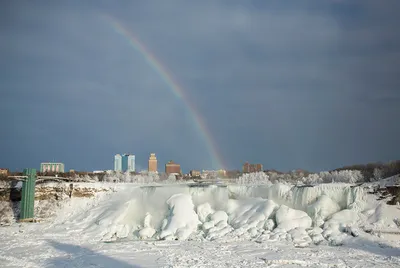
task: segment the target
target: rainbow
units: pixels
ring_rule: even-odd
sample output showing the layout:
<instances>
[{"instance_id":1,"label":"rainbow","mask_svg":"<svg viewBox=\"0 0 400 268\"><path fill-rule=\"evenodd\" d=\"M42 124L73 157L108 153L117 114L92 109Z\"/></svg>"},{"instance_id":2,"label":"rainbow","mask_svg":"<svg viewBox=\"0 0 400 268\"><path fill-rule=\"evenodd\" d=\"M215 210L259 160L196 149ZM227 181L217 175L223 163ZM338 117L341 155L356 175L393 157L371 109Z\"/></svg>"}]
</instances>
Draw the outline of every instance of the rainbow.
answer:
<instances>
[{"instance_id":1,"label":"rainbow","mask_svg":"<svg viewBox=\"0 0 400 268\"><path fill-rule=\"evenodd\" d=\"M200 133L209 151L212 162L212 168L221 169L225 167L222 158L218 152L217 147L207 126L201 115L190 101L187 95L183 89L174 78L172 74L167 71L167 70L151 51L149 51L143 43L124 26L114 18L108 15L102 15L112 26L115 31L129 41L130 46L142 55L147 62L161 78L162 78L176 98L182 101L187 108L190 116L193 121L198 133Z\"/></svg>"}]
</instances>

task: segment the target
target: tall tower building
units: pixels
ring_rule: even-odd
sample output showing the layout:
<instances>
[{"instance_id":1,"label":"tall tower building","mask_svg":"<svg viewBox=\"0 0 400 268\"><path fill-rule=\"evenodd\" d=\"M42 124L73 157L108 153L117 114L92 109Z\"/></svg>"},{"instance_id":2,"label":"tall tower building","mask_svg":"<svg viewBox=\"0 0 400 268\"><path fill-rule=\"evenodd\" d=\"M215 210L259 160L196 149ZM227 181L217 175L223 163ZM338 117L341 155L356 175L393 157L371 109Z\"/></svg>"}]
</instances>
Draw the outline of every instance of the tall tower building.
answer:
<instances>
[{"instance_id":1,"label":"tall tower building","mask_svg":"<svg viewBox=\"0 0 400 268\"><path fill-rule=\"evenodd\" d=\"M122 171L125 172L135 172L135 155L127 154L123 154L122 157Z\"/></svg>"},{"instance_id":2,"label":"tall tower building","mask_svg":"<svg viewBox=\"0 0 400 268\"><path fill-rule=\"evenodd\" d=\"M122 156L120 154L116 154L114 157L114 171L118 171L121 172L122 170Z\"/></svg>"},{"instance_id":3,"label":"tall tower building","mask_svg":"<svg viewBox=\"0 0 400 268\"><path fill-rule=\"evenodd\" d=\"M155 155L155 153L151 153L148 161L148 171L151 172L157 172L157 159Z\"/></svg>"},{"instance_id":4,"label":"tall tower building","mask_svg":"<svg viewBox=\"0 0 400 268\"><path fill-rule=\"evenodd\" d=\"M122 172L126 172L128 168L128 154L123 154L121 155L122 159L122 166L121 170Z\"/></svg>"},{"instance_id":5,"label":"tall tower building","mask_svg":"<svg viewBox=\"0 0 400 268\"><path fill-rule=\"evenodd\" d=\"M127 165L127 171L131 172L135 172L135 155L128 155L127 162L128 162Z\"/></svg>"}]
</instances>

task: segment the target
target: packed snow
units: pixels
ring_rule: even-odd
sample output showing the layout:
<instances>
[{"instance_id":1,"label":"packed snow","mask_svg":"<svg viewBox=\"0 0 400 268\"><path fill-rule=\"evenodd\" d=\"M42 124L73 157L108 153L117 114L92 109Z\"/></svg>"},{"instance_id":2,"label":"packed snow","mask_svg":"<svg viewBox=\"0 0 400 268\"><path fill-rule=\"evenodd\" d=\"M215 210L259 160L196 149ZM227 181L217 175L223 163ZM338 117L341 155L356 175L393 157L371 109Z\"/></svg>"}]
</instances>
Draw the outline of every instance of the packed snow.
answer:
<instances>
[{"instance_id":1,"label":"packed snow","mask_svg":"<svg viewBox=\"0 0 400 268\"><path fill-rule=\"evenodd\" d=\"M163 267L167 266L224 267L228 266L255 267L268 265L273 266L293 267L297 266L324 267L351 267L362 263L361 267L391 267L400 263L399 232L400 207L387 205L366 192L362 186L344 183L335 183L312 185L292 185L284 183L272 183L266 178L257 186L250 177L240 178L240 183L220 185L182 184L160 185L144 185L129 183L106 184L96 183L90 185L98 190L93 198L72 198L63 200L49 207L49 203L37 203L36 210L50 210L41 223L15 223L1 229L4 244L0 247L0 260L7 267L60 267L111 267L134 267L134 265ZM29 248L34 243L52 252L48 255ZM18 254L21 245L27 256L21 258ZM74 255L80 255L76 261L68 262ZM29 257L29 253L42 257ZM57 260L50 261L54 255ZM354 255L348 256L349 250ZM60 255L57 250L65 253Z\"/></svg>"},{"instance_id":2,"label":"packed snow","mask_svg":"<svg viewBox=\"0 0 400 268\"><path fill-rule=\"evenodd\" d=\"M343 238L343 235L349 235L348 229L367 228L375 225L375 229L379 228L384 229L397 228L395 217L387 218L388 215L382 212L386 206L367 199L367 195L362 187L349 184L321 184L313 186L292 186L285 184L278 183L266 185L181 185L159 186L131 186L115 191L119 193L111 199L107 199L93 208L89 207L74 215L69 214L65 218L67 205L53 221L59 224L77 224L81 229L82 235L101 241L116 241L122 239L138 240L142 239L163 240L213 240L226 236L235 239L255 239L269 231L273 240L290 240L289 236L294 229L306 231L313 228L321 228L323 237L328 242L336 237Z\"/></svg>"}]
</instances>

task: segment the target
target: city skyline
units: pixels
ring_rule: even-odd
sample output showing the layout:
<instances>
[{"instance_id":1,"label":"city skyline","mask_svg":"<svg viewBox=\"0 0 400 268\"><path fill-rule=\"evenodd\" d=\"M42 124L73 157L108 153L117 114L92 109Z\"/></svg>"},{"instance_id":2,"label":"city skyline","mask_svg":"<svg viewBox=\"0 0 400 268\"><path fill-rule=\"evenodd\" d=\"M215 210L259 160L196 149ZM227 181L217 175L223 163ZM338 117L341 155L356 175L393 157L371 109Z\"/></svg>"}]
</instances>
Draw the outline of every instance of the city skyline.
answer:
<instances>
[{"instance_id":1,"label":"city skyline","mask_svg":"<svg viewBox=\"0 0 400 268\"><path fill-rule=\"evenodd\" d=\"M77 170L76 168L72 167L68 168L68 170L64 168L64 164L62 161L60 162L53 161L40 163L40 168L32 167L44 172L58 172L62 173L67 172L71 170L76 171L87 172L110 171L127 172L125 171L133 172L150 171L150 165L151 160L155 161L155 169L158 173L158 160L155 153L150 153L150 157L148 159L148 167L146 168L141 167L137 169L136 156L133 154L126 153L122 154L118 153L114 155L114 159L112 168L106 168L102 167L94 170L84 169ZM165 168L164 172L168 173L166 170L168 164L179 166L180 173L184 174L188 174L192 171L208 171L205 167L189 168L182 168L180 164L171 159L166 162L162 164ZM238 170L243 169L244 165L249 164L246 160L243 164L243 166L238 167L231 170ZM21 171L17 169L15 170L6 168L12 172ZM227 171L227 169L216 169L211 171L219 171L223 170ZM253 165L260 165L262 171L262 164L250 164ZM56 166L63 166L60 169Z\"/></svg>"},{"instance_id":2,"label":"city skyline","mask_svg":"<svg viewBox=\"0 0 400 268\"><path fill-rule=\"evenodd\" d=\"M95 170L110 166L110 156L127 148L135 148L136 159L146 159L149 150L156 152L160 164L174 158L185 169L239 169L244 161L263 164L265 168L287 171L299 168L316 172L353 164L399 159L397 146L400 142L400 125L395 123L400 113L400 78L399 58L400 46L399 17L396 12L400 5L399 1L388 0L390 4L383 4L379 1L234 1L190 1L174 0L156 5L143 1L118 3L110 2L40 1L36 2L8 1L0 4L0 15L4 22L1 28L0 71L0 119L5 130L0 132L0 165L15 170L38 165L52 158L78 170ZM145 169L147 162L138 160L138 168Z\"/></svg>"}]
</instances>

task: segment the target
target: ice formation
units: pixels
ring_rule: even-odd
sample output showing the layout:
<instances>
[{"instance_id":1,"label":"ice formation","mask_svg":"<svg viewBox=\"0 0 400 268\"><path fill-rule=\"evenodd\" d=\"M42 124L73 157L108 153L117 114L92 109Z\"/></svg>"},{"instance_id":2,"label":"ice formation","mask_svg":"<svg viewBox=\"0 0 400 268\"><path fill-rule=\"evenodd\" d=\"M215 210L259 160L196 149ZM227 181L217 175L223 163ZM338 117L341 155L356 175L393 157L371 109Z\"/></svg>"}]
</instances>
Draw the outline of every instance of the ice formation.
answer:
<instances>
[{"instance_id":1,"label":"ice formation","mask_svg":"<svg viewBox=\"0 0 400 268\"><path fill-rule=\"evenodd\" d=\"M164 219L161 230L160 239L178 239L183 240L189 237L190 234L196 230L200 222L197 215L194 210L194 207L191 196L187 194L176 194L169 198L167 202L169 209L169 214L166 219Z\"/></svg>"},{"instance_id":2,"label":"ice formation","mask_svg":"<svg viewBox=\"0 0 400 268\"><path fill-rule=\"evenodd\" d=\"M299 210L295 210L288 207L284 205L282 205L277 211L275 216L276 218L277 228L278 228L285 231L290 231L297 228L307 228L311 227L312 221L310 217L308 216L306 212Z\"/></svg>"},{"instance_id":3,"label":"ice formation","mask_svg":"<svg viewBox=\"0 0 400 268\"><path fill-rule=\"evenodd\" d=\"M114 240L119 238L181 240L191 239L202 240L212 240L225 238L236 239L250 239L258 242L283 240L292 242L295 246L300 247L326 242L332 245L341 245L346 238L359 235L359 229L389 220L383 218L385 205L376 206L369 201L362 187L349 184L322 184L314 186L295 186L277 183L258 185L203 185L137 186L118 193L118 197L107 201L74 220L87 225L83 227L83 233L104 240Z\"/></svg>"}]
</instances>

